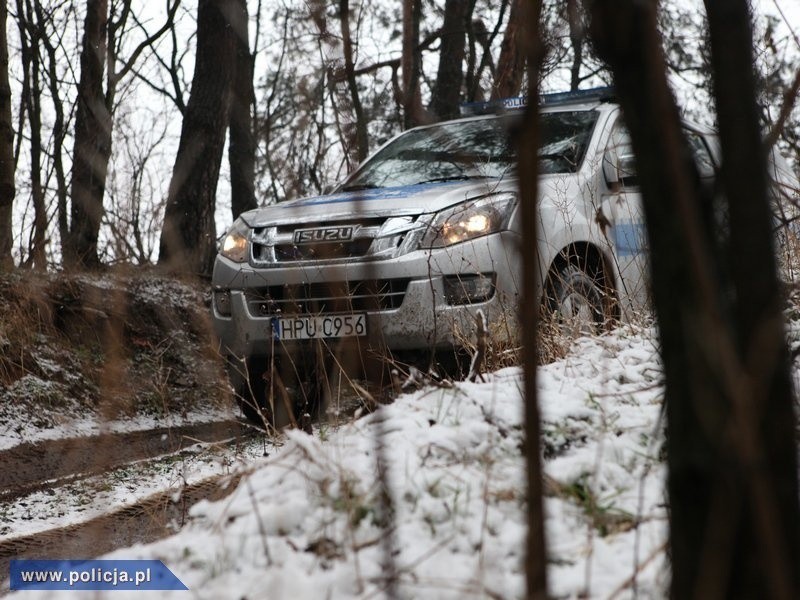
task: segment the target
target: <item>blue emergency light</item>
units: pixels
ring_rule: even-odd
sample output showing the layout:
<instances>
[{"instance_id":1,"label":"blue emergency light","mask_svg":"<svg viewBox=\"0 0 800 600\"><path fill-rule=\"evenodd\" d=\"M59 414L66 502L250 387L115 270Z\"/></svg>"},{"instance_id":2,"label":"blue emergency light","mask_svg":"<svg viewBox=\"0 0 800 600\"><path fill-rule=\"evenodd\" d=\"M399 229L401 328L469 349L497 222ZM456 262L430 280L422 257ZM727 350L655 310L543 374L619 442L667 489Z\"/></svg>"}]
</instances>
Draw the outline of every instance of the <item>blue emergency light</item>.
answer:
<instances>
[{"instance_id":1,"label":"blue emergency light","mask_svg":"<svg viewBox=\"0 0 800 600\"><path fill-rule=\"evenodd\" d=\"M539 96L539 106L549 106L593 102L606 102L616 100L616 95L613 87L599 87L590 89L543 94ZM461 116L474 116L501 113L525 108L528 104L528 97L528 95L482 102L461 103L460 108Z\"/></svg>"}]
</instances>

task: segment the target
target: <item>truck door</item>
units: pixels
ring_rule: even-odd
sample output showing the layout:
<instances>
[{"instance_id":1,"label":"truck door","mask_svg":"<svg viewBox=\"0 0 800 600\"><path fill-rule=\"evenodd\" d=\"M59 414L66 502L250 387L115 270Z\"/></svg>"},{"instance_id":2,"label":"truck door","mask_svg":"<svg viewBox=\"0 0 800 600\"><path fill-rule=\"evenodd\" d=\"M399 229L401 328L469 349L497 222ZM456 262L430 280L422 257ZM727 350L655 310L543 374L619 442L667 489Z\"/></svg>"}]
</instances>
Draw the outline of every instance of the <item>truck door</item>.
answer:
<instances>
[{"instance_id":1,"label":"truck door","mask_svg":"<svg viewBox=\"0 0 800 600\"><path fill-rule=\"evenodd\" d=\"M596 217L610 246L619 278L618 282L619 298L623 313L644 307L648 300L647 261L647 239L634 156L630 138L622 120L618 118L611 131L602 158L602 176L605 180L606 190L602 195L600 208Z\"/></svg>"},{"instance_id":2,"label":"truck door","mask_svg":"<svg viewBox=\"0 0 800 600\"><path fill-rule=\"evenodd\" d=\"M619 117L612 129L602 158L603 172L607 190L603 197L597 218L610 245L620 278L618 286L623 311L645 307L649 299L649 287L647 257L648 244L634 157L629 135L622 121ZM684 125L684 132L702 183L709 188L709 193L713 195L714 181L717 167L707 139L699 131ZM724 214L716 217L724 219Z\"/></svg>"}]
</instances>

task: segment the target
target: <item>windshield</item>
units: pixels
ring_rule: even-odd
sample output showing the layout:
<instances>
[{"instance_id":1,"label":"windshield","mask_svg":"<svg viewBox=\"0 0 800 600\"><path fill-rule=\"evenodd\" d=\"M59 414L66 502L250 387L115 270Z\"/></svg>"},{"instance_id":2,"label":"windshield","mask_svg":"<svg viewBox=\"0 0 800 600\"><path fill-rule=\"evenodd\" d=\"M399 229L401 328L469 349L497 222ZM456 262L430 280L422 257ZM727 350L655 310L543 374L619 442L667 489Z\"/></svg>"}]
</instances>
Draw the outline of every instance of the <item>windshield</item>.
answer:
<instances>
[{"instance_id":1,"label":"windshield","mask_svg":"<svg viewBox=\"0 0 800 600\"><path fill-rule=\"evenodd\" d=\"M500 178L516 166L516 156L509 135L510 118L488 118L475 120L445 123L411 131L399 137L374 155L341 189L353 190L403 186L478 178ZM542 173L566 173L578 171L598 115L595 111L548 112L541 115L541 129L540 168Z\"/></svg>"}]
</instances>

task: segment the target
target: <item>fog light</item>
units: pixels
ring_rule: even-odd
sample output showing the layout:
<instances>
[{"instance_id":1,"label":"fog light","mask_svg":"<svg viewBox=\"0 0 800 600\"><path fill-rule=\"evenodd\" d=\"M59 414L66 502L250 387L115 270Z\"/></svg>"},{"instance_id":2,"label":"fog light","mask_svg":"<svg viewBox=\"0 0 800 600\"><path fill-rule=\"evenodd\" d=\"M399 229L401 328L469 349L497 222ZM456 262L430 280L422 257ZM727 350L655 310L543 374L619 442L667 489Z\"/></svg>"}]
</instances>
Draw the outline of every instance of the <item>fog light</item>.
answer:
<instances>
[{"instance_id":1,"label":"fog light","mask_svg":"<svg viewBox=\"0 0 800 600\"><path fill-rule=\"evenodd\" d=\"M216 311L219 315L227 317L231 315L231 300L230 291L226 289L218 289L214 291L214 304Z\"/></svg>"},{"instance_id":2,"label":"fog light","mask_svg":"<svg viewBox=\"0 0 800 600\"><path fill-rule=\"evenodd\" d=\"M472 304L487 301L494 295L495 285L495 273L485 274L446 276L444 279L444 293L447 304L454 305Z\"/></svg>"}]
</instances>

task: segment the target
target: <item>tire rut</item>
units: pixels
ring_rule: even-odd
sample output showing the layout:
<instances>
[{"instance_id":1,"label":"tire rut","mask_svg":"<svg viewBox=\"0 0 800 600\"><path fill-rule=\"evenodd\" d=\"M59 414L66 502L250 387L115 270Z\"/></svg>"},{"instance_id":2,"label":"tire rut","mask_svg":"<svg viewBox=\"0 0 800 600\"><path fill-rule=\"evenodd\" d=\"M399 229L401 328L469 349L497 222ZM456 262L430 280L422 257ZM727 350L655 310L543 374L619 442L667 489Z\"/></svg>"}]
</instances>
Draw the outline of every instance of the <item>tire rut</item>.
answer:
<instances>
[{"instance_id":1,"label":"tire rut","mask_svg":"<svg viewBox=\"0 0 800 600\"><path fill-rule=\"evenodd\" d=\"M7 592L7 580L11 559L30 558L69 559L87 559L139 543L149 543L165 537L176 531L171 525L176 523L181 527L185 524L189 508L201 500L220 500L234 491L245 473L216 476L182 487L179 499L174 489L159 492L139 502L109 512L84 522L57 528L0 542L0 581L4 582L0 594Z\"/></svg>"},{"instance_id":2,"label":"tire rut","mask_svg":"<svg viewBox=\"0 0 800 600\"><path fill-rule=\"evenodd\" d=\"M102 473L133 462L151 459L178 451L199 442L211 443L253 436L255 429L236 420L223 421L124 433L108 433L92 436L54 440L22 444L0 452L0 502L6 502L31 493L56 486L62 480L72 480Z\"/></svg>"}]
</instances>

